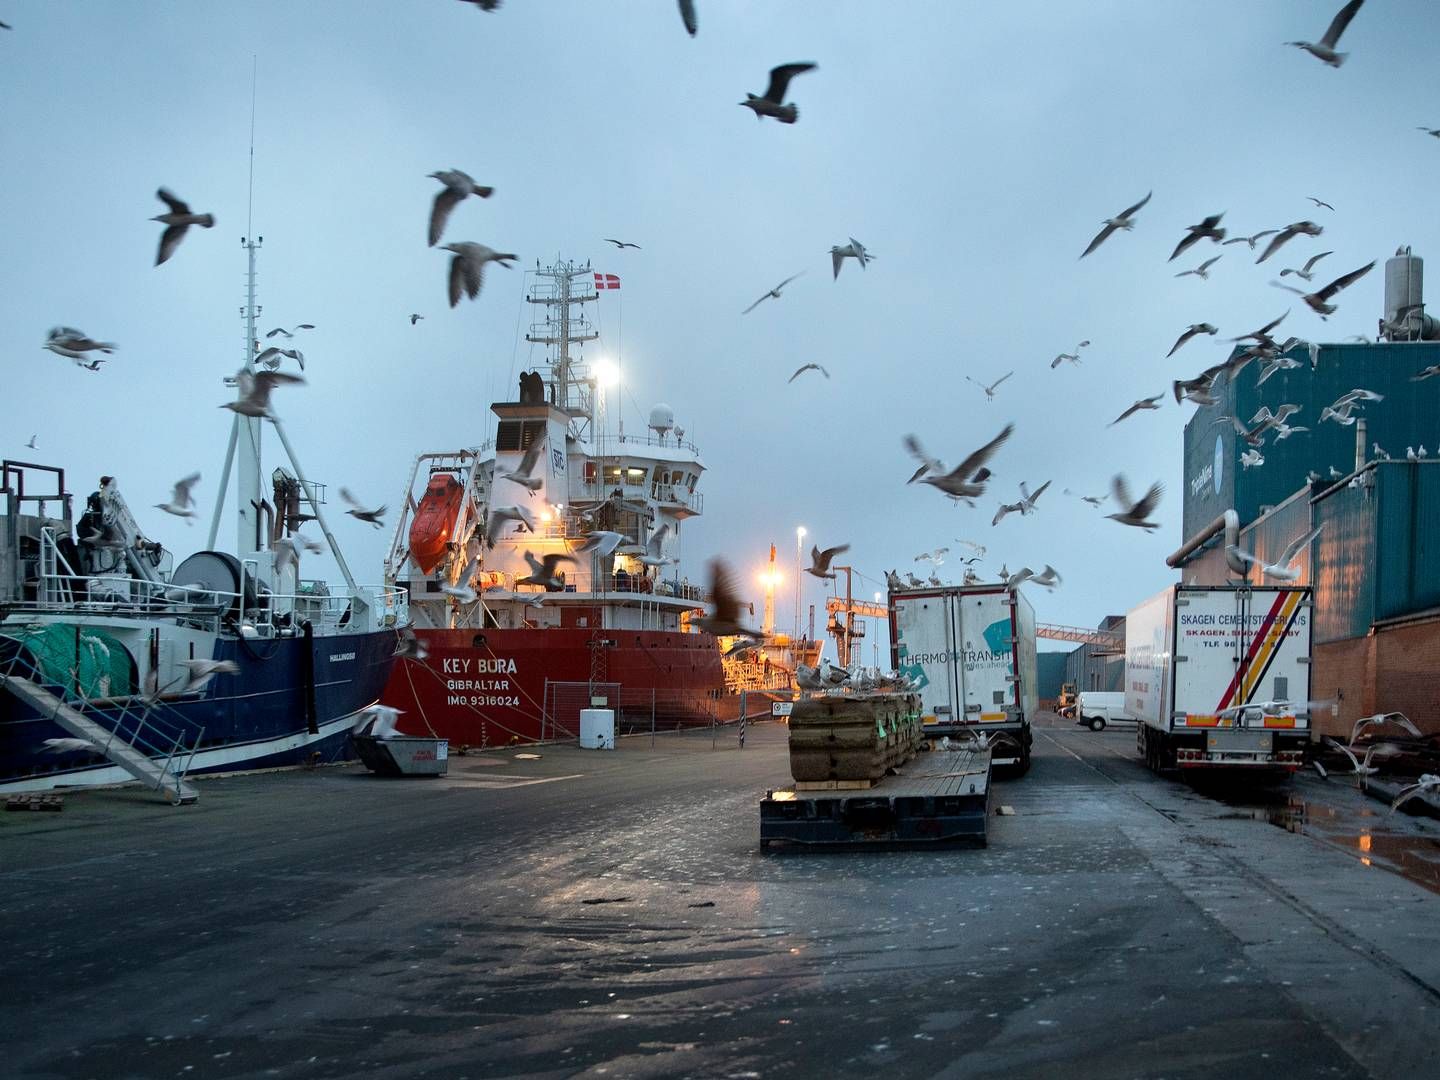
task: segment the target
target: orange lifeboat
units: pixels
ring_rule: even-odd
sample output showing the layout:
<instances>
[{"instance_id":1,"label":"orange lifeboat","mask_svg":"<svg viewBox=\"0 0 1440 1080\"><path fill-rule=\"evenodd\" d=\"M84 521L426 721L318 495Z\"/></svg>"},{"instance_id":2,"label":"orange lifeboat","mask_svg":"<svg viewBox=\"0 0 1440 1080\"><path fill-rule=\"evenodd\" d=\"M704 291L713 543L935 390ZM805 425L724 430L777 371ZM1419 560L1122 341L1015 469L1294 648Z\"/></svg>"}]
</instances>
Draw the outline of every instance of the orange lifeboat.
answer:
<instances>
[{"instance_id":1,"label":"orange lifeboat","mask_svg":"<svg viewBox=\"0 0 1440 1080\"><path fill-rule=\"evenodd\" d=\"M409 531L409 552L423 573L429 574L444 557L461 504L464 487L453 475L439 474L432 477L417 509Z\"/></svg>"}]
</instances>

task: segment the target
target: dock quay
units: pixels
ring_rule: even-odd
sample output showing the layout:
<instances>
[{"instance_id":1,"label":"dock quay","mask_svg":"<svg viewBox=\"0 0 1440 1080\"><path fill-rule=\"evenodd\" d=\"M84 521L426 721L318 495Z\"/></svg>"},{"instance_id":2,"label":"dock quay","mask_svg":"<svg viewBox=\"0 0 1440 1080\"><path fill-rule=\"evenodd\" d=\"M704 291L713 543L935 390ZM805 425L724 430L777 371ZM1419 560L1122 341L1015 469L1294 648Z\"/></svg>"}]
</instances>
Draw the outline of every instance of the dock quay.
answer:
<instances>
[{"instance_id":1,"label":"dock quay","mask_svg":"<svg viewBox=\"0 0 1440 1080\"><path fill-rule=\"evenodd\" d=\"M198 780L203 798L179 814L141 788L69 792L62 813L0 814L0 1027L10 1077L107 1075L176 1076L812 1075L1047 1075L1063 1060L1083 1075L1274 1075L1396 1076L1429 1059L1440 1001L1440 826L1428 818L1386 812L1348 783L1305 773L1267 792L1203 791L1146 771L1129 732L1089 733L1057 720L1037 725L1030 776L993 782L987 849L944 848L773 858L757 851L756 795L789 783L787 729L764 722L712 750L709 732L629 741L604 754L561 745L451 757L448 776L394 783L357 766ZM1245 1038L1220 1042L1204 1033L1238 1026Z\"/></svg>"}]
</instances>

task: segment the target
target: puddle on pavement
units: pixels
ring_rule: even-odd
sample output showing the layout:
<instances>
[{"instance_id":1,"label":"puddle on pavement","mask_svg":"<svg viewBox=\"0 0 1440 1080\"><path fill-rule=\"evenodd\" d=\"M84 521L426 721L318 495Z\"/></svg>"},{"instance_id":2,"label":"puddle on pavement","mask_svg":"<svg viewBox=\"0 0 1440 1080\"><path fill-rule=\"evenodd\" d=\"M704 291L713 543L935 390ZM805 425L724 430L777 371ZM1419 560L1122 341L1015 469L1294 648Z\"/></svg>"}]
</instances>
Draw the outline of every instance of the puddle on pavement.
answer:
<instances>
[{"instance_id":1,"label":"puddle on pavement","mask_svg":"<svg viewBox=\"0 0 1440 1080\"><path fill-rule=\"evenodd\" d=\"M1216 792L1211 795L1229 808L1215 817L1219 820L1251 820L1264 822L1291 832L1309 835L1355 855L1364 866L1379 866L1440 894L1440 838L1386 832L1383 825L1386 816L1379 810L1368 806L1342 810L1336 806L1311 803L1296 794L1278 792L1251 792L1245 801Z\"/></svg>"}]
</instances>

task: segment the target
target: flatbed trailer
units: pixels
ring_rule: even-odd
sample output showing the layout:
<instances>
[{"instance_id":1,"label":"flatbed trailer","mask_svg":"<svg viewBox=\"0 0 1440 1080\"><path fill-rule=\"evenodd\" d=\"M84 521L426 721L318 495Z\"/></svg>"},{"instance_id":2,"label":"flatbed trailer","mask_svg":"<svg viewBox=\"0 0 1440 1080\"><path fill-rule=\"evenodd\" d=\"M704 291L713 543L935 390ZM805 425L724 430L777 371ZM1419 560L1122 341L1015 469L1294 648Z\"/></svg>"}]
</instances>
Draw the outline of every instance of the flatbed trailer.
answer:
<instances>
[{"instance_id":1,"label":"flatbed trailer","mask_svg":"<svg viewBox=\"0 0 1440 1080\"><path fill-rule=\"evenodd\" d=\"M834 849L933 846L956 841L985 847L992 763L989 749L973 750L936 750L918 755L893 775L885 776L869 788L845 788L842 781L817 790L818 785L797 784L768 792L760 804L760 846L762 851L775 844Z\"/></svg>"}]
</instances>

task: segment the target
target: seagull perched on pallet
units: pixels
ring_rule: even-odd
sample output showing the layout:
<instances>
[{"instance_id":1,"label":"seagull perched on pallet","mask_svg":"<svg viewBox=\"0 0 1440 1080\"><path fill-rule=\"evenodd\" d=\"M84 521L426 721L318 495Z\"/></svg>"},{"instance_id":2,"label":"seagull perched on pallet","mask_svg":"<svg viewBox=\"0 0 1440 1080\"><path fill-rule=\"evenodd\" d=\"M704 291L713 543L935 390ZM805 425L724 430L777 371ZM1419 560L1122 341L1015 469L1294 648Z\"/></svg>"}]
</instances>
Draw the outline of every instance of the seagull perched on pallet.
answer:
<instances>
[{"instance_id":1,"label":"seagull perched on pallet","mask_svg":"<svg viewBox=\"0 0 1440 1080\"><path fill-rule=\"evenodd\" d=\"M760 96L747 93L747 100L737 103L753 110L758 120L768 115L781 123L794 124L798 118L798 107L794 104L783 104L790 81L797 75L814 70L817 66L813 61L779 65L771 70L769 83L764 94Z\"/></svg>"},{"instance_id":2,"label":"seagull perched on pallet","mask_svg":"<svg viewBox=\"0 0 1440 1080\"><path fill-rule=\"evenodd\" d=\"M811 559L811 566L805 569L805 572L822 579L834 580L837 574L829 569L834 557L849 550L849 544L844 544L822 550L816 546L812 546Z\"/></svg>"},{"instance_id":3,"label":"seagull perched on pallet","mask_svg":"<svg viewBox=\"0 0 1440 1080\"><path fill-rule=\"evenodd\" d=\"M1101 229L1082 253L1082 259L1092 253L1117 230L1130 231L1134 229L1134 217L1149 201L1154 192L1149 192L1143 199L1125 210L1115 217L1105 219Z\"/></svg>"}]
</instances>

